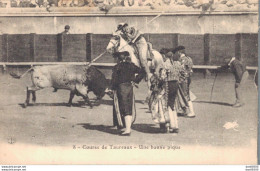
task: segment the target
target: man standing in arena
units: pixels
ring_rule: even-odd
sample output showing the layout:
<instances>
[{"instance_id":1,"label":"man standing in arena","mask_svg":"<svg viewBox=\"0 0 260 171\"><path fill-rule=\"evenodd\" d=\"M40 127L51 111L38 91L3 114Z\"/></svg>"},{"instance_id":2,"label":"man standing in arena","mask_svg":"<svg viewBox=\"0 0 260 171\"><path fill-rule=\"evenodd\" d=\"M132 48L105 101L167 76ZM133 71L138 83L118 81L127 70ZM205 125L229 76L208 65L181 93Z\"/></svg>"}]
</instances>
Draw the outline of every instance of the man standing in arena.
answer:
<instances>
[{"instance_id":1,"label":"man standing in arena","mask_svg":"<svg viewBox=\"0 0 260 171\"><path fill-rule=\"evenodd\" d=\"M234 74L235 78L235 89L236 101L233 105L233 107L240 107L244 105L245 104L243 99L242 96L242 92L241 88L245 83L249 75L247 70L246 69L246 65L239 60L235 57L230 58L232 59L226 59L227 64L218 68L218 71L224 71L222 70L230 69L233 74Z\"/></svg>"},{"instance_id":2,"label":"man standing in arena","mask_svg":"<svg viewBox=\"0 0 260 171\"><path fill-rule=\"evenodd\" d=\"M177 46L173 51L173 53L177 55L179 57L179 61L180 61L185 70L185 75L183 79L180 84L181 87L188 102L189 107L190 111L187 115L187 117L193 118L195 117L195 113L193 109L193 105L191 100L190 97L190 90L191 76L193 72L192 70L193 64L193 63L192 59L188 56L186 55L185 51L185 47L183 46Z\"/></svg>"},{"instance_id":3,"label":"man standing in arena","mask_svg":"<svg viewBox=\"0 0 260 171\"><path fill-rule=\"evenodd\" d=\"M114 125L118 127L120 129L125 128L125 130L119 135L124 136L130 136L131 130L132 121L133 117L132 116L135 111L135 104L134 99L133 84L138 83L142 80L143 76L142 72L143 73L142 69L136 66L132 63L130 61L129 52L126 51L122 52L118 52L113 55L118 58L118 64L113 68L112 79L111 83L112 85L111 89L114 90L114 96L113 117Z\"/></svg>"}]
</instances>

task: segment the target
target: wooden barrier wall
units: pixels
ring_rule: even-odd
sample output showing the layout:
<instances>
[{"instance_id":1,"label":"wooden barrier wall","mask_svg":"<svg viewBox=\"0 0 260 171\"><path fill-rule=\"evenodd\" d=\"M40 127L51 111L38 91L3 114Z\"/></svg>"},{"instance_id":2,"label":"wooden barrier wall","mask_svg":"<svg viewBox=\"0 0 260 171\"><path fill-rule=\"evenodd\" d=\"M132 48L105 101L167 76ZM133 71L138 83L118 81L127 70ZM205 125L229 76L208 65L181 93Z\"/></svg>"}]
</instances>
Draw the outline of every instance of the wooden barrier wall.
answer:
<instances>
[{"instance_id":1,"label":"wooden barrier wall","mask_svg":"<svg viewBox=\"0 0 260 171\"><path fill-rule=\"evenodd\" d=\"M48 35L44 34L46 35L35 35L34 43L35 45L35 50L34 55L35 53L34 60L36 62L56 62L58 58L57 51L57 36L52 35Z\"/></svg>"},{"instance_id":2,"label":"wooden barrier wall","mask_svg":"<svg viewBox=\"0 0 260 171\"><path fill-rule=\"evenodd\" d=\"M88 62L90 61L105 51L107 45L111 37L109 34L93 34L89 33L89 34L52 35L48 34L41 35L35 34L8 34L0 35L0 46L0 62L58 62L56 61L65 62ZM193 58L194 64L199 65L219 65L223 64L223 58L235 56L241 58L249 66L257 66L258 62L258 34L206 34L202 35L192 34L144 34L145 38L153 44L153 48L159 51L163 47L168 48L172 48L178 45L184 45L186 48L186 53ZM97 61L95 61L101 63L113 63L114 59L107 53Z\"/></svg>"}]
</instances>

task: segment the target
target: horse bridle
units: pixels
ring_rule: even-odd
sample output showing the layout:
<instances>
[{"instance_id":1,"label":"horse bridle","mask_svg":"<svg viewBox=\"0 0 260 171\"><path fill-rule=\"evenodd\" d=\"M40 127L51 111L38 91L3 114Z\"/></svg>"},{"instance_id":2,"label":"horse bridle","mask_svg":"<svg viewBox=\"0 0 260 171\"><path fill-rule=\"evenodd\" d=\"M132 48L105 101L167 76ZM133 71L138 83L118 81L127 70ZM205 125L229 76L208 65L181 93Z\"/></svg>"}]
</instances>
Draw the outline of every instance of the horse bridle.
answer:
<instances>
[{"instance_id":1,"label":"horse bridle","mask_svg":"<svg viewBox=\"0 0 260 171\"><path fill-rule=\"evenodd\" d=\"M113 36L110 41L111 44L112 42L114 51L117 51L115 49L120 46L120 41L116 41L120 39L116 37L118 37L119 36ZM113 38L116 42L112 41Z\"/></svg>"}]
</instances>

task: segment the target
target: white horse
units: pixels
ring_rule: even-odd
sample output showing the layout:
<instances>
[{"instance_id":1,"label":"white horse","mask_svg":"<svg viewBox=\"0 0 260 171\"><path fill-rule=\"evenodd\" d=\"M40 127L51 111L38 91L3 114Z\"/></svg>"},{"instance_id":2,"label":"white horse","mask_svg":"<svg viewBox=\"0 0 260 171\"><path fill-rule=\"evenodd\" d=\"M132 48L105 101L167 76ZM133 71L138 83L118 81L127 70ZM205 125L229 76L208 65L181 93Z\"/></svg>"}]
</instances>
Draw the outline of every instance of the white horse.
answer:
<instances>
[{"instance_id":1,"label":"white horse","mask_svg":"<svg viewBox=\"0 0 260 171\"><path fill-rule=\"evenodd\" d=\"M132 62L137 66L140 67L149 68L148 71L146 70L147 77L148 81L147 80L148 86L148 98L150 94L150 78L152 74L150 69L154 69L155 70L155 74L158 74L159 70L163 63L163 58L161 54L157 51L152 49L151 51L153 56L151 61L149 61L148 62L147 57L141 61L147 61L146 63L142 64L137 56L137 54L134 47L130 45L124 40L120 34L113 34L113 36L110 40L107 46L106 50L111 54L112 54L115 52L119 52L128 51L130 55L131 61ZM147 66L142 66L145 65Z\"/></svg>"}]
</instances>

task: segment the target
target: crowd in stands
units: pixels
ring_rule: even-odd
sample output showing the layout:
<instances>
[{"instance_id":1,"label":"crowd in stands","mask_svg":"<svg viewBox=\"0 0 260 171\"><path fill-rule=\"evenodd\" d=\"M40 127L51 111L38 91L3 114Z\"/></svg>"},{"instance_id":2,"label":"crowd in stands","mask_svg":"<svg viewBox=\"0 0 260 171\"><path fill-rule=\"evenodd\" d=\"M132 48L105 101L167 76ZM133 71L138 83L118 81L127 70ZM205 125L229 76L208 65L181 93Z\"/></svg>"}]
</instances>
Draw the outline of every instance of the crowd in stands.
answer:
<instances>
[{"instance_id":1,"label":"crowd in stands","mask_svg":"<svg viewBox=\"0 0 260 171\"><path fill-rule=\"evenodd\" d=\"M148 6L152 9L161 6L174 6L179 5L188 7L196 9L209 10L207 9L214 10L217 5L223 5L229 7L237 6L238 5L243 6L249 8L257 6L259 0L0 0L0 7L4 8L17 7L30 7L37 8L60 7L98 7L102 10L108 10L112 8L117 6L132 7Z\"/></svg>"}]
</instances>

